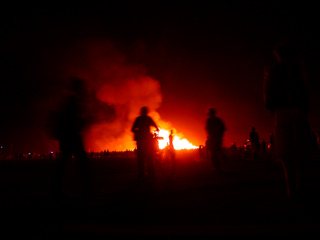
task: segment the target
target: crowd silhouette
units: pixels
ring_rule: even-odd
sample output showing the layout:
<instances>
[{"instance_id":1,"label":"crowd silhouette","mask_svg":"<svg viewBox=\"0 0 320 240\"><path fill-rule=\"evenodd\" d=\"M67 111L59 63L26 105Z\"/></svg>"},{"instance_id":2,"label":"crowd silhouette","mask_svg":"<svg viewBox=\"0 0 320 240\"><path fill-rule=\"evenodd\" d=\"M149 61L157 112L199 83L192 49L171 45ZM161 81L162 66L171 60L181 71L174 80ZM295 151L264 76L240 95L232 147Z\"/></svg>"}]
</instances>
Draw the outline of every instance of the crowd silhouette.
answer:
<instances>
[{"instance_id":1,"label":"crowd silhouette","mask_svg":"<svg viewBox=\"0 0 320 240\"><path fill-rule=\"evenodd\" d=\"M98 4L53 4L45 6L10 2L2 4L2 95L0 160L0 210L2 221L2 235L12 238L17 234L37 239L70 238L177 239L214 239L222 236L258 239L262 237L312 237L320 235L320 111L320 102L318 74L318 7L307 2L257 1L253 2L147 1L106 1ZM287 41L275 42L281 37L288 37L298 45ZM314 89L308 89L307 79Z\"/></svg>"},{"instance_id":2,"label":"crowd silhouette","mask_svg":"<svg viewBox=\"0 0 320 240\"><path fill-rule=\"evenodd\" d=\"M293 47L287 44L283 44L278 46L274 52L278 62L269 72L265 73L264 92L265 108L270 111L274 120L274 130L271 134L268 142L264 139L260 139L255 127L251 128L248 141L253 151L253 159L256 160L270 152L273 160L282 162L287 187L286 191L288 198L294 201L303 197L307 196L309 190L307 186L309 181L306 170L310 157L310 150L317 151L319 144L319 134L311 131L308 121L309 101L301 70L298 63L298 59ZM109 158L111 156L119 156L112 152L106 151L98 153L88 153L84 151L83 132L88 123L85 114L86 88L84 80L76 77L70 77L69 85L63 92L64 97L58 110L51 116L51 122L48 126L48 134L59 142L59 153L51 153L48 157L57 159L52 189L52 196L56 199L65 199L64 188L64 179L67 173L66 168L71 164L76 172L81 186L82 196L86 197L90 195L94 188L91 180L89 159L97 157ZM133 123L131 130L134 135L133 140L137 142L135 151L126 151L120 156L127 157L137 157L138 181L146 180L152 182L156 182L155 161L159 152L158 138L159 128L157 124L148 114L148 106L143 106L140 110L140 114ZM223 139L227 129L222 119L216 116L217 109L211 107L207 111L207 117L204 128L207 135L204 145L198 147L199 158L202 162L209 158L212 165L213 172L223 172L229 161L223 148ZM175 163L174 133L171 129L168 142L165 149L167 156ZM233 142L229 150L236 153L240 148Z\"/></svg>"}]
</instances>

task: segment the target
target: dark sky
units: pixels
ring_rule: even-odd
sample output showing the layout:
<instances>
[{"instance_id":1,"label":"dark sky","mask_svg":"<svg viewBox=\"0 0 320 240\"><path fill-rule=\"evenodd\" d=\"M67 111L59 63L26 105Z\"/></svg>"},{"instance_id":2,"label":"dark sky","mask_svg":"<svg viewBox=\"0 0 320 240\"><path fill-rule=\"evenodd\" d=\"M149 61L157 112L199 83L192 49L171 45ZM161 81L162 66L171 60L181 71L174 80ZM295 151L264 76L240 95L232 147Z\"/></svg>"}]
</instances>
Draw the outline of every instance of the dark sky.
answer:
<instances>
[{"instance_id":1,"label":"dark sky","mask_svg":"<svg viewBox=\"0 0 320 240\"><path fill-rule=\"evenodd\" d=\"M272 127L272 119L269 112L264 109L262 90L264 68L272 66L275 60L272 55L272 50L280 40L287 39L295 44L305 60L310 91L311 105L310 121L313 130L320 131L319 96L318 58L319 48L318 25L316 7L311 5L273 3L269 2L257 3L226 4L200 3L196 1L185 1L179 4L168 1L108 1L108 4L97 6L45 6L33 5L4 7L1 22L2 35L1 40L1 115L0 144L7 146L13 143L15 151L44 151L52 146L52 142L48 141L43 130L43 122L54 100L53 96L60 94L64 73L63 69L68 67L68 61L64 61L66 57L75 60L80 56L73 46L80 42L91 41L110 41L118 52L122 53L128 65L142 66L147 75L160 82L163 100L158 110L163 120L168 121L190 141L196 145L203 144L205 140L204 124L206 117L205 111L207 107L217 108L217 115L223 119L228 130L225 137L225 145L230 146L231 142L243 143L248 137L251 127L255 126L261 138L268 140Z\"/></svg>"}]
</instances>

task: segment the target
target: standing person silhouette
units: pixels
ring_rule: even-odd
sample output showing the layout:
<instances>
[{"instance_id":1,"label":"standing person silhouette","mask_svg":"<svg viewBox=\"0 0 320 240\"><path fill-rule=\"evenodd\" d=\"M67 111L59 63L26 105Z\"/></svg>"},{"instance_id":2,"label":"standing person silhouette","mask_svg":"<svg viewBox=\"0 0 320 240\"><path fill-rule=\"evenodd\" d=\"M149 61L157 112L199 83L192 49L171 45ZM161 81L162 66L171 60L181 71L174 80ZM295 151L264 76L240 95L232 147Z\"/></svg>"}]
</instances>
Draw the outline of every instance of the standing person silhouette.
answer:
<instances>
[{"instance_id":1,"label":"standing person silhouette","mask_svg":"<svg viewBox=\"0 0 320 240\"><path fill-rule=\"evenodd\" d=\"M69 163L75 162L75 169L79 176L83 196L87 197L89 193L92 190L89 177L89 163L84 149L83 142L82 133L86 125L86 121L84 115L85 96L86 97L84 85L84 80L74 77L70 78L70 86L65 91L65 98L59 112L54 116L55 134L56 139L59 141L60 151L61 156L58 160L53 183L53 196L59 199L65 195L64 191L63 180L66 168Z\"/></svg>"},{"instance_id":2,"label":"standing person silhouette","mask_svg":"<svg viewBox=\"0 0 320 240\"><path fill-rule=\"evenodd\" d=\"M175 151L173 143L174 138L173 131L173 130L170 131L169 140L169 153L172 160L175 161Z\"/></svg>"},{"instance_id":3,"label":"standing person silhouette","mask_svg":"<svg viewBox=\"0 0 320 240\"><path fill-rule=\"evenodd\" d=\"M253 147L254 153L253 151L254 156L253 154L254 159L257 159L258 157L258 155L260 148L259 136L257 132L254 130L256 130L253 126L252 128L252 132L250 133L249 140L251 143Z\"/></svg>"},{"instance_id":4,"label":"standing person silhouette","mask_svg":"<svg viewBox=\"0 0 320 240\"><path fill-rule=\"evenodd\" d=\"M291 46L287 44L283 44L278 46L274 52L278 62L265 77L264 90L264 95L265 107L270 110L274 119L274 126L275 130L274 141L276 158L282 162L285 174L287 186L287 194L289 199L296 200L303 196L306 192L305 184L306 178L305 168L309 158L310 134L310 129L308 121L309 102L303 76L295 49Z\"/></svg>"},{"instance_id":5,"label":"standing person silhouette","mask_svg":"<svg viewBox=\"0 0 320 240\"><path fill-rule=\"evenodd\" d=\"M173 130L170 131L169 140L169 145L170 149L174 150L172 149L174 149L173 141L174 137L173 134Z\"/></svg>"},{"instance_id":6,"label":"standing person silhouette","mask_svg":"<svg viewBox=\"0 0 320 240\"><path fill-rule=\"evenodd\" d=\"M205 127L208 137L208 146L210 154L213 164L215 170L220 170L221 164L220 165L219 154L225 161L225 157L223 152L222 149L223 136L226 129L226 128L223 122L220 118L216 117L216 110L212 108L208 108L208 118L206 122L206 127Z\"/></svg>"},{"instance_id":7,"label":"standing person silhouette","mask_svg":"<svg viewBox=\"0 0 320 240\"><path fill-rule=\"evenodd\" d=\"M137 149L138 171L138 179L144 178L145 174L145 162L147 165L147 171L149 175L150 173L151 180L155 180L154 165L153 161L154 155L154 148L153 144L154 142L152 133L150 131L150 127L154 127L158 131L160 131L158 127L151 117L148 116L148 107L141 107L141 116L137 117L134 123L131 131L135 134L134 139L137 143Z\"/></svg>"}]
</instances>

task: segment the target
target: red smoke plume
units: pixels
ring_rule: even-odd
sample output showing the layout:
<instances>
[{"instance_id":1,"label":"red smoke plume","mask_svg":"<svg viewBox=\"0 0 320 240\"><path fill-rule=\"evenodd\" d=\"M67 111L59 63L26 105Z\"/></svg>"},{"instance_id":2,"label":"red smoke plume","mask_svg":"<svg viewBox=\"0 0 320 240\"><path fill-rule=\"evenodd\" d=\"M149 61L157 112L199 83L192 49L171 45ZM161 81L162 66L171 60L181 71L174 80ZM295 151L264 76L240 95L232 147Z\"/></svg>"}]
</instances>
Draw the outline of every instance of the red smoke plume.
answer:
<instances>
[{"instance_id":1,"label":"red smoke plume","mask_svg":"<svg viewBox=\"0 0 320 240\"><path fill-rule=\"evenodd\" d=\"M71 76L75 76L86 80L89 92L89 97L85 108L86 114L90 120L89 127L85 130L84 135L85 148L90 151L117 150L135 149L135 144L131 130L134 120L140 113L141 107L146 106L149 108L150 116L153 118L160 128L167 130L173 129L170 123L161 120L159 115L156 111L160 106L162 102L162 96L160 83L156 80L147 75L144 65L129 62L123 53L118 50L113 43L107 40L103 41L87 40L89 41L83 41L68 47L66 51L60 51L56 57L60 63L59 71L63 70L64 80ZM176 141L182 140L183 135L175 133L176 137ZM180 141L179 148L185 145Z\"/></svg>"},{"instance_id":2,"label":"red smoke plume","mask_svg":"<svg viewBox=\"0 0 320 240\"><path fill-rule=\"evenodd\" d=\"M138 115L141 107L147 105L151 111L155 111L161 104L162 98L159 82L147 76L131 77L129 76L125 79L119 79L105 84L97 91L97 97L102 101L112 105L116 111L116 117L114 121L103 124L99 124L93 125L89 134L88 143L94 145L93 148L119 150L132 149L136 146L133 140L133 136L131 130L133 122Z\"/></svg>"},{"instance_id":3,"label":"red smoke plume","mask_svg":"<svg viewBox=\"0 0 320 240\"><path fill-rule=\"evenodd\" d=\"M135 144L131 130L134 120L139 114L141 106L148 106L151 115L158 116L154 112L160 105L162 101L162 97L160 85L158 81L146 75L146 71L143 65L135 65L128 62L124 54L117 49L111 41L87 41L75 45L68 50L65 55L66 57L63 63L65 75L70 76L76 76L86 80L91 92L95 92L95 97L100 101L113 107L115 111L115 115L111 117L110 113L90 113L95 117L99 116L84 134L86 149L93 151L99 151L107 149L112 150L119 150L134 149ZM96 106L92 106L93 109L100 110ZM104 120L102 116L106 116Z\"/></svg>"}]
</instances>

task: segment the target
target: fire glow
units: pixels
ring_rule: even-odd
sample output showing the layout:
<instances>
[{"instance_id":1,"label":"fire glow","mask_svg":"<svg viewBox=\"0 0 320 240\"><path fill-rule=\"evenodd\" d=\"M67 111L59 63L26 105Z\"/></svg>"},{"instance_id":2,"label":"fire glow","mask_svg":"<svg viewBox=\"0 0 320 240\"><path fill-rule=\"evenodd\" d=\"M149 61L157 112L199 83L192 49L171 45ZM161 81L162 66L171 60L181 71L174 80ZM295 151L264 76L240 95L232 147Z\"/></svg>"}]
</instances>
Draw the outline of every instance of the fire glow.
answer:
<instances>
[{"instance_id":1,"label":"fire glow","mask_svg":"<svg viewBox=\"0 0 320 240\"><path fill-rule=\"evenodd\" d=\"M147 106L149 110L148 114L161 129L159 136L165 138L159 141L159 147L163 150L169 143L169 137L171 128L175 131L170 122L162 121L157 110L161 105L163 98L159 81L148 76L144 64L133 64L129 62L125 54L116 48L113 42L106 40L90 40L82 41L71 46L66 54L61 55L61 70L66 71L66 75L75 76L86 80L90 90L96 99L86 106L86 113L89 117L92 124L84 132L84 142L86 149L90 149L94 152L107 150L116 151L123 151L136 148L136 143L131 129L135 119L139 116L141 107ZM173 145L176 150L185 149L196 149L197 147L192 144L179 133L175 133L173 140ZM74 52L78 53L74 59ZM70 59L64 57L70 55ZM103 107L107 104L108 108Z\"/></svg>"},{"instance_id":2,"label":"fire glow","mask_svg":"<svg viewBox=\"0 0 320 240\"><path fill-rule=\"evenodd\" d=\"M173 141L173 143L174 149L178 150L187 149L196 149L199 148L190 143L187 139L183 138L181 138L178 136L174 136ZM169 138L170 132L166 130L160 128L159 135L159 137L163 137L163 140L159 140L159 147L160 149L164 149L169 143Z\"/></svg>"}]
</instances>

